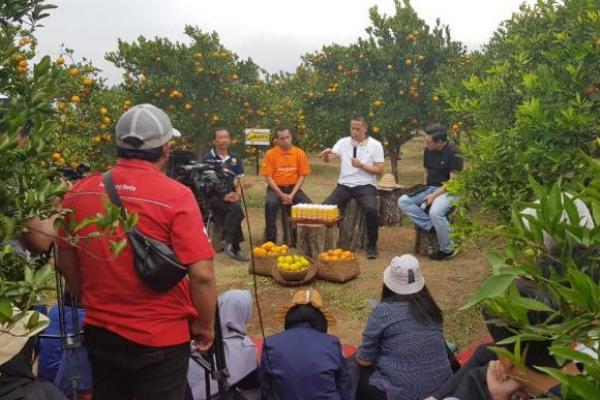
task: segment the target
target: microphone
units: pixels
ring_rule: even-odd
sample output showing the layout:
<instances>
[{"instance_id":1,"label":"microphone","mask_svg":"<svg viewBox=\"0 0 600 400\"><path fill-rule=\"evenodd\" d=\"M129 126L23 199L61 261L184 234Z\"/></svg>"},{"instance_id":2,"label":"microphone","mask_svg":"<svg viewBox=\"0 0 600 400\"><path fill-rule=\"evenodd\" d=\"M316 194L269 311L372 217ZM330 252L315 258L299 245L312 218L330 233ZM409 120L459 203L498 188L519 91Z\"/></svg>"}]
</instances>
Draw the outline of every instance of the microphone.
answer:
<instances>
[{"instance_id":1,"label":"microphone","mask_svg":"<svg viewBox=\"0 0 600 400\"><path fill-rule=\"evenodd\" d=\"M357 146L354 146L353 149L353 158L356 158L357 156Z\"/></svg>"}]
</instances>

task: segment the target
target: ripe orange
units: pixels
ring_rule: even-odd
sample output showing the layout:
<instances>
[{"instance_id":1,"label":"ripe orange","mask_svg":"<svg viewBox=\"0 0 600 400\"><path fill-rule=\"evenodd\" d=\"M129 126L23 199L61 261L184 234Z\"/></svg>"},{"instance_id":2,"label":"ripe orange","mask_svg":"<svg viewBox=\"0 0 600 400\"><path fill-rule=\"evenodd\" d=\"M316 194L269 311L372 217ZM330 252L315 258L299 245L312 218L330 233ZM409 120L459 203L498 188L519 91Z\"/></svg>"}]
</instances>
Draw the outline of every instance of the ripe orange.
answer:
<instances>
[{"instance_id":1,"label":"ripe orange","mask_svg":"<svg viewBox=\"0 0 600 400\"><path fill-rule=\"evenodd\" d=\"M406 59L405 61L405 65L409 66L412 65L412 60L410 59Z\"/></svg>"},{"instance_id":2,"label":"ripe orange","mask_svg":"<svg viewBox=\"0 0 600 400\"><path fill-rule=\"evenodd\" d=\"M93 79L89 77L85 77L82 81L83 85L87 87L92 86L93 82Z\"/></svg>"},{"instance_id":3,"label":"ripe orange","mask_svg":"<svg viewBox=\"0 0 600 400\"><path fill-rule=\"evenodd\" d=\"M373 133L376 134L380 133L381 129L381 128L376 125L375 124L372 128Z\"/></svg>"},{"instance_id":4,"label":"ripe orange","mask_svg":"<svg viewBox=\"0 0 600 400\"><path fill-rule=\"evenodd\" d=\"M78 95L73 95L71 98L71 102L75 103L79 103L81 99L80 98Z\"/></svg>"},{"instance_id":5,"label":"ripe orange","mask_svg":"<svg viewBox=\"0 0 600 400\"><path fill-rule=\"evenodd\" d=\"M267 242L265 242L261 247L266 250L269 251L276 245L273 242L269 241Z\"/></svg>"},{"instance_id":6,"label":"ripe orange","mask_svg":"<svg viewBox=\"0 0 600 400\"><path fill-rule=\"evenodd\" d=\"M55 161L59 161L61 158L61 154L57 152L56 152L52 154L51 158Z\"/></svg>"},{"instance_id":7,"label":"ripe orange","mask_svg":"<svg viewBox=\"0 0 600 400\"><path fill-rule=\"evenodd\" d=\"M76 77L79 73L79 70L76 68L74 67L69 69L69 73L72 77Z\"/></svg>"}]
</instances>

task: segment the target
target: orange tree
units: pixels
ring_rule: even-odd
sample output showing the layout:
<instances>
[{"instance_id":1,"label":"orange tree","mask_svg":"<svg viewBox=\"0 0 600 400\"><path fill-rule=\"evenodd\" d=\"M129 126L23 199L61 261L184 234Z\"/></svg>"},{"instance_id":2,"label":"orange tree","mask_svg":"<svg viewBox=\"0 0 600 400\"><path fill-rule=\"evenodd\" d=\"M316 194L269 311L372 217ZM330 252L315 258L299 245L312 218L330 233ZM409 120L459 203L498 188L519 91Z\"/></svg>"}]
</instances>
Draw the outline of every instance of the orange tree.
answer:
<instances>
[{"instance_id":1,"label":"orange tree","mask_svg":"<svg viewBox=\"0 0 600 400\"><path fill-rule=\"evenodd\" d=\"M209 145L211 132L215 127L226 126L231 129L235 145L240 141L242 129L251 126L262 123L268 112L261 100L263 96L264 86L259 76L260 70L252 60L240 60L237 55L225 48L221 43L216 33L205 33L192 26L185 26L185 32L191 40L190 44L174 43L164 38L147 39L143 37L132 43L119 41L118 50L107 55L107 59L125 71L124 80L124 88L133 104L145 102L151 103L163 109L168 113L176 127L182 132L184 139L178 144L180 148L192 148L200 153Z\"/></svg>"},{"instance_id":2,"label":"orange tree","mask_svg":"<svg viewBox=\"0 0 600 400\"><path fill-rule=\"evenodd\" d=\"M529 199L532 193L527 178L532 175L543 185L551 184L561 177L567 187L571 186L586 168L581 157L589 152L590 145L597 140L600 123L599 103L600 97L600 17L597 0L572 0L563 4L552 1L540 1L534 6L525 6L497 31L478 61L479 70L471 76L441 90L447 101L451 119L467 119L471 127L468 135L469 143L462 148L470 165L455 184L466 204L481 204L487 209L497 211L506 219L514 199Z\"/></svg>"},{"instance_id":3,"label":"orange tree","mask_svg":"<svg viewBox=\"0 0 600 400\"><path fill-rule=\"evenodd\" d=\"M87 60L76 62L73 57L73 51L65 48L62 55L53 60L59 72L59 92L55 103L56 117L58 128L56 134L51 137L50 146L53 150L48 161L51 165L61 168L71 168L76 169L82 163L89 164L93 170L102 170L107 168L114 160L116 152L113 141L114 125L122 113L130 107L132 103L127 97L127 93L119 87L108 88L98 70Z\"/></svg>"},{"instance_id":4,"label":"orange tree","mask_svg":"<svg viewBox=\"0 0 600 400\"><path fill-rule=\"evenodd\" d=\"M371 26L366 29L368 37L348 46L333 45L324 47L321 52L305 56L302 68L316 75L316 79L307 79L304 109L308 128L324 139L323 144L329 145L348 131L348 121L353 113L366 113L370 122L370 134L382 141L392 163L392 172L397 179L401 145L407 141L423 126L439 120L442 115L439 95L434 94L441 68L464 55L464 49L460 43L451 40L449 29L438 22L432 29L420 19L408 0L395 0L395 14L390 16L380 14L376 6L370 9Z\"/></svg>"}]
</instances>

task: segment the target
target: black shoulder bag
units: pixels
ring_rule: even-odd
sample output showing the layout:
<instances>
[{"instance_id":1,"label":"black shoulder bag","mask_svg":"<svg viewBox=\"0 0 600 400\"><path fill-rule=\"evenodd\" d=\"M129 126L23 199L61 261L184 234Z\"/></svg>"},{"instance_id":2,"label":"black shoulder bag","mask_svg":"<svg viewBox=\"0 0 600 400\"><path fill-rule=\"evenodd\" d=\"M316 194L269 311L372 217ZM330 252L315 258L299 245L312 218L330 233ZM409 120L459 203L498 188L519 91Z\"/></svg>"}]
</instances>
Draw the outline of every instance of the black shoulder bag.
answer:
<instances>
[{"instance_id":1,"label":"black shoulder bag","mask_svg":"<svg viewBox=\"0 0 600 400\"><path fill-rule=\"evenodd\" d=\"M127 232L128 242L132 249L134 256L134 264L136 272L142 281L153 290L159 292L163 292L167 291L176 285L187 273L188 269L179 263L175 254L169 246L161 242L151 238L141 233L135 227ZM112 177L112 172L108 171L103 174L103 182L108 195L112 203L121 208L121 215L125 217L125 209L115 188Z\"/></svg>"}]
</instances>

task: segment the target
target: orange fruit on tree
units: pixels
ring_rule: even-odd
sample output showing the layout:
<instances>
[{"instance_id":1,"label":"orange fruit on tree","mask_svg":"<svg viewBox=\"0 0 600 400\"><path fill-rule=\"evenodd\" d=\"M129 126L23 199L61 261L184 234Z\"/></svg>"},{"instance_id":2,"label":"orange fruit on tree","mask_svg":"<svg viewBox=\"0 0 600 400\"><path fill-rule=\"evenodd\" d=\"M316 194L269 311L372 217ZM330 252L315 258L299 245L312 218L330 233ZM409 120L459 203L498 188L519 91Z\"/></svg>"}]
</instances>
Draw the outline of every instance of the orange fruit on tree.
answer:
<instances>
[{"instance_id":1,"label":"orange fruit on tree","mask_svg":"<svg viewBox=\"0 0 600 400\"><path fill-rule=\"evenodd\" d=\"M61 158L61 154L57 152L56 152L52 154L51 158L55 161L59 161Z\"/></svg>"},{"instance_id":2,"label":"orange fruit on tree","mask_svg":"<svg viewBox=\"0 0 600 400\"><path fill-rule=\"evenodd\" d=\"M77 68L73 67L74 68L70 68L68 72L69 72L69 75L73 76L71 77L75 77L79 74L79 70Z\"/></svg>"},{"instance_id":3,"label":"orange fruit on tree","mask_svg":"<svg viewBox=\"0 0 600 400\"><path fill-rule=\"evenodd\" d=\"M375 125L372 128L373 133L377 134L380 133L381 129L379 126Z\"/></svg>"},{"instance_id":4,"label":"orange fruit on tree","mask_svg":"<svg viewBox=\"0 0 600 400\"><path fill-rule=\"evenodd\" d=\"M81 99L80 98L78 95L73 95L71 98L71 102L75 103L79 103Z\"/></svg>"},{"instance_id":5,"label":"orange fruit on tree","mask_svg":"<svg viewBox=\"0 0 600 400\"><path fill-rule=\"evenodd\" d=\"M89 77L85 77L82 81L83 85L87 87L92 86L93 82L93 79Z\"/></svg>"}]
</instances>

